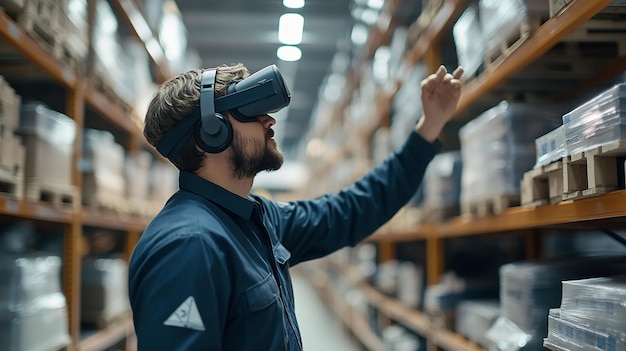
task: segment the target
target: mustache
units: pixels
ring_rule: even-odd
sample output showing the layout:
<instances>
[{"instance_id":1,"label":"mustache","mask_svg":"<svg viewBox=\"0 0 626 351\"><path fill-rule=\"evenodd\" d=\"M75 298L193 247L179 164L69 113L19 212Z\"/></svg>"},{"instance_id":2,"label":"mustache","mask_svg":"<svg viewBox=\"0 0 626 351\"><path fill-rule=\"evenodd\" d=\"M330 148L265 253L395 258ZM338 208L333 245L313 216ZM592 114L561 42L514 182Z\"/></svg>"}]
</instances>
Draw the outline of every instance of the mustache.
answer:
<instances>
[{"instance_id":1,"label":"mustache","mask_svg":"<svg viewBox=\"0 0 626 351\"><path fill-rule=\"evenodd\" d=\"M268 129L267 133L266 134L266 139L269 140L273 137L274 137L275 133L272 129Z\"/></svg>"}]
</instances>

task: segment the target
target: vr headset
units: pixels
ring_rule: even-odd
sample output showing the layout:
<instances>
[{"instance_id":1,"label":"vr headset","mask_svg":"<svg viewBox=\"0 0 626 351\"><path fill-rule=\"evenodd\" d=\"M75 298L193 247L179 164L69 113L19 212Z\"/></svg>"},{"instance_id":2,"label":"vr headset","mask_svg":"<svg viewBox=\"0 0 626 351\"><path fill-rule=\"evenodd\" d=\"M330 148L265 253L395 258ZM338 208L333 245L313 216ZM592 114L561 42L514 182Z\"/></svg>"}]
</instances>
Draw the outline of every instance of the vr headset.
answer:
<instances>
[{"instance_id":1,"label":"vr headset","mask_svg":"<svg viewBox=\"0 0 626 351\"><path fill-rule=\"evenodd\" d=\"M229 111L235 119L241 122L249 122L256 121L258 116L274 113L289 105L291 96L290 92L276 65L270 65L242 80L232 83L227 89L227 95L215 99L215 77L217 68L205 69L202 74L200 94L200 114L196 109L189 115L176 122L165 134L157 145L157 151L173 162L192 135L196 133L198 146L206 152L217 153L226 149L232 141L232 129L227 117L220 113Z\"/></svg>"}]
</instances>

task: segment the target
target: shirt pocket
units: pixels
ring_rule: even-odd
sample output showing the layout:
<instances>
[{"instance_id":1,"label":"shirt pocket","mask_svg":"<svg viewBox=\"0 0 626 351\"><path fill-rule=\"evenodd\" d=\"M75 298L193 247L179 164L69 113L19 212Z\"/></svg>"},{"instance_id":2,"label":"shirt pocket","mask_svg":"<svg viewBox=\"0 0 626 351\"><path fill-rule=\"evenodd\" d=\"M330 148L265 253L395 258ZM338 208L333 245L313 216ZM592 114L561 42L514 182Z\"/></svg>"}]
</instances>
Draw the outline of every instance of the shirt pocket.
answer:
<instances>
[{"instance_id":1,"label":"shirt pocket","mask_svg":"<svg viewBox=\"0 0 626 351\"><path fill-rule=\"evenodd\" d=\"M249 310L252 312L260 311L270 306L278 300L279 294L277 286L271 273L268 276L252 286L246 289L246 299L248 303Z\"/></svg>"}]
</instances>

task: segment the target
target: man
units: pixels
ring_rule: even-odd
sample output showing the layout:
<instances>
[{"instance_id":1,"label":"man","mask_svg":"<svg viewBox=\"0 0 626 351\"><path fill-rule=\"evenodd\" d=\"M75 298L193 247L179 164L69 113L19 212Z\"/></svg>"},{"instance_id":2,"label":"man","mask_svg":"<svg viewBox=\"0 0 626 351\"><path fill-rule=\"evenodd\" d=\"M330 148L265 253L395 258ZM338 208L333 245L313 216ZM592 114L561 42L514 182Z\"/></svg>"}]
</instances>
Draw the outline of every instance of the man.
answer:
<instances>
[{"instance_id":1,"label":"man","mask_svg":"<svg viewBox=\"0 0 626 351\"><path fill-rule=\"evenodd\" d=\"M354 246L391 218L413 195L421 182L426 166L439 149L438 136L455 111L460 94L462 69L458 68L450 75L443 66L422 82L423 115L403 147L353 185L335 194L328 194L313 200L279 203L249 194L256 174L262 170L277 170L284 160L274 140L272 126L277 122L267 112L286 106L291 98L275 65L249 76L244 65L239 64L210 70L186 72L164 83L151 101L146 117L144 134L149 142L180 169L179 191L173 195L145 230L133 254L129 269L129 289L139 350L303 350L294 310L294 297L288 268L302 262L324 256L346 246Z\"/></svg>"}]
</instances>

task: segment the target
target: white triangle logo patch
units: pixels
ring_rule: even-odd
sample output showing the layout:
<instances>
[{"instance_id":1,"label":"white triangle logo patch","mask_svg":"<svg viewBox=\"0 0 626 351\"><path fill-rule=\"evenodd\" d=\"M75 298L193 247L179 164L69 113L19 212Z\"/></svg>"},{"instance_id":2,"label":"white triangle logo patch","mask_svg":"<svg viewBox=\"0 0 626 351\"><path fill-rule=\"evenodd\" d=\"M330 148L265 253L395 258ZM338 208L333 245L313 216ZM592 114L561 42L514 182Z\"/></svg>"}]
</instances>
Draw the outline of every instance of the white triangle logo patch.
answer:
<instances>
[{"instance_id":1,"label":"white triangle logo patch","mask_svg":"<svg viewBox=\"0 0 626 351\"><path fill-rule=\"evenodd\" d=\"M174 311L164 323L164 325L178 327L187 328L201 331L205 331L205 328L198 310L194 297L190 296Z\"/></svg>"}]
</instances>

